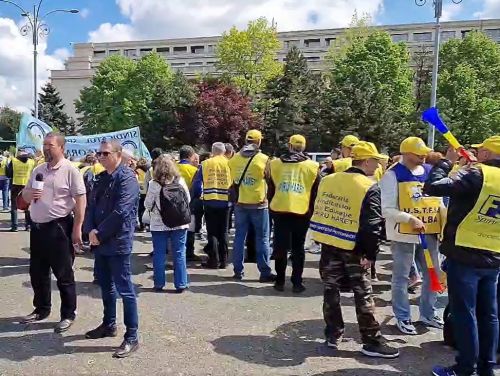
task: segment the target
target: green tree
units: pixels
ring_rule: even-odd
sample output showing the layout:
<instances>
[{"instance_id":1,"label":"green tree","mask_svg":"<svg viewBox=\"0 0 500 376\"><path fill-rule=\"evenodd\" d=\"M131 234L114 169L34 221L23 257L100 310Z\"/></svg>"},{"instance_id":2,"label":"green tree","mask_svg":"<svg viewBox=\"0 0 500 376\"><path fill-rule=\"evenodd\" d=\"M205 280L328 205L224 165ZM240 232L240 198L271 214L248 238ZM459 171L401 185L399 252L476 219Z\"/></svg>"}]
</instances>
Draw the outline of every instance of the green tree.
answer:
<instances>
[{"instance_id":1,"label":"green tree","mask_svg":"<svg viewBox=\"0 0 500 376\"><path fill-rule=\"evenodd\" d=\"M0 107L0 139L13 141L18 130L22 114L9 107Z\"/></svg>"},{"instance_id":2,"label":"green tree","mask_svg":"<svg viewBox=\"0 0 500 376\"><path fill-rule=\"evenodd\" d=\"M438 106L445 120L452 129L457 138L464 144L468 144L480 142L491 135L500 133L500 82L498 78L500 74L500 47L483 33L473 31L462 40L451 40L444 44L442 48L440 70L440 77L438 93Z\"/></svg>"},{"instance_id":3,"label":"green tree","mask_svg":"<svg viewBox=\"0 0 500 376\"><path fill-rule=\"evenodd\" d=\"M265 120L265 131L266 135L265 146L271 153L277 154L285 149L288 137L296 133L302 134L308 138L308 149L313 150L317 149L319 139L314 121L317 117L315 111L320 107L318 101L318 93L321 83L309 69L305 58L297 47L292 47L287 55L283 74L269 82L261 100L258 106Z\"/></svg>"},{"instance_id":4,"label":"green tree","mask_svg":"<svg viewBox=\"0 0 500 376\"><path fill-rule=\"evenodd\" d=\"M389 34L385 32L375 31L366 37L353 41L346 51L345 55L333 59L329 75L329 86L326 91L325 106L325 126L331 131L324 137L330 139L333 144L337 144L342 136L347 133L356 133L365 140L374 142L381 148L396 149L403 137L410 132L409 120L414 112L414 97L412 77L412 72L409 66L409 53L404 43L393 43Z\"/></svg>"},{"instance_id":5,"label":"green tree","mask_svg":"<svg viewBox=\"0 0 500 376\"><path fill-rule=\"evenodd\" d=\"M79 128L74 120L65 113L64 108L64 104L61 99L60 94L52 83L48 82L42 89L42 91L39 95L38 104L38 115L39 119L66 135L77 135Z\"/></svg>"},{"instance_id":6,"label":"green tree","mask_svg":"<svg viewBox=\"0 0 500 376\"><path fill-rule=\"evenodd\" d=\"M270 25L266 18L260 18L249 23L246 30L239 30L233 26L228 32L224 32L221 40L217 46L217 53L218 62L216 67L222 73L225 78L233 83L241 89L245 95L254 95L261 92L265 88L268 81L280 74L282 68L282 64L275 60L282 45L277 36L277 32L274 25Z\"/></svg>"}]
</instances>

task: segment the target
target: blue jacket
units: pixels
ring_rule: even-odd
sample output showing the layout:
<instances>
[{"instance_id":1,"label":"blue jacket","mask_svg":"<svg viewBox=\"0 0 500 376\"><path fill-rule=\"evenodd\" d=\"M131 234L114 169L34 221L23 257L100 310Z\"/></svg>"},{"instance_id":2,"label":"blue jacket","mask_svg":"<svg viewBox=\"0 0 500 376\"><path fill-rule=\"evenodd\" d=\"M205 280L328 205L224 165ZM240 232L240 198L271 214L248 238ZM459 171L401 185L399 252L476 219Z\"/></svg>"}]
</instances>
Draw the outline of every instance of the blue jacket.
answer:
<instances>
[{"instance_id":1,"label":"blue jacket","mask_svg":"<svg viewBox=\"0 0 500 376\"><path fill-rule=\"evenodd\" d=\"M109 256L121 254L131 254L139 200L139 185L134 171L125 166L121 165L111 174L104 172L98 175L98 178L90 194L90 200L86 212L83 232L88 233L95 228L98 232L97 237L101 244L93 250Z\"/></svg>"}]
</instances>

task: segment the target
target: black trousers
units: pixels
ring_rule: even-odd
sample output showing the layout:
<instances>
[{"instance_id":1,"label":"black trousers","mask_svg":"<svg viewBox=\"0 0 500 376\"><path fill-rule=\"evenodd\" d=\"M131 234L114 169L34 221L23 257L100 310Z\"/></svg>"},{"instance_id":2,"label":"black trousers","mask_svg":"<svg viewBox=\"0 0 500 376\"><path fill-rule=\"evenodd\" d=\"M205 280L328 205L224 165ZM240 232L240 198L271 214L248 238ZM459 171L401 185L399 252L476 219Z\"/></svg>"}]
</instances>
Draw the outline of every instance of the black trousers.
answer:
<instances>
[{"instance_id":1,"label":"black trousers","mask_svg":"<svg viewBox=\"0 0 500 376\"><path fill-rule=\"evenodd\" d=\"M145 194L140 194L139 204L138 209L138 218L141 230L144 229L144 225L142 221L142 217L145 211L145 207L144 204L146 196Z\"/></svg>"},{"instance_id":2,"label":"black trousers","mask_svg":"<svg viewBox=\"0 0 500 376\"><path fill-rule=\"evenodd\" d=\"M305 259L305 252L304 248L305 240L310 221L309 216L300 216L292 214L273 214L274 228L273 252L275 263L275 267L277 275L276 284L284 284L287 264L287 259L288 251L291 251L292 267L292 275L291 280L294 285L298 285L302 284L302 277Z\"/></svg>"},{"instance_id":3,"label":"black trousers","mask_svg":"<svg viewBox=\"0 0 500 376\"><path fill-rule=\"evenodd\" d=\"M19 194L24 188L24 186L20 185L12 185L10 195L11 193L11 226L14 230L18 228L18 222L17 203L16 199ZM27 229L30 225L30 215L29 211L25 211L25 226Z\"/></svg>"},{"instance_id":4,"label":"black trousers","mask_svg":"<svg viewBox=\"0 0 500 376\"><path fill-rule=\"evenodd\" d=\"M32 228L30 234L30 275L31 283L34 293L34 297L33 304L37 313L44 314L48 314L51 310L51 269L56 278L61 300L61 307L60 311L61 319L75 319L76 303L77 300L73 267L74 257L74 251L71 238L73 222L72 216L68 216L51 222L42 224L32 223Z\"/></svg>"},{"instance_id":5,"label":"black trousers","mask_svg":"<svg viewBox=\"0 0 500 376\"><path fill-rule=\"evenodd\" d=\"M228 224L229 208L214 208L209 206L205 206L205 216L208 242L206 250L209 257L207 265L214 267L220 265L225 265L226 263L228 251Z\"/></svg>"}]
</instances>

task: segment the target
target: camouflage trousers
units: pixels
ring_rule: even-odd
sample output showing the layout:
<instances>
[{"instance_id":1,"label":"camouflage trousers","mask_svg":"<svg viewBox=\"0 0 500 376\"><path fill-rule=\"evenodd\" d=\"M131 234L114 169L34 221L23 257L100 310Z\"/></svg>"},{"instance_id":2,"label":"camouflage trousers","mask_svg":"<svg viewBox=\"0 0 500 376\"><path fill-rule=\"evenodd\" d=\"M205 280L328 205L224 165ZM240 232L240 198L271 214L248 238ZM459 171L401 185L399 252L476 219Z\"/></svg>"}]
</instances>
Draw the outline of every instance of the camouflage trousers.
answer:
<instances>
[{"instance_id":1,"label":"camouflage trousers","mask_svg":"<svg viewBox=\"0 0 500 376\"><path fill-rule=\"evenodd\" d=\"M380 325L374 316L375 306L372 295L373 291L370 281L368 277L369 270L365 270L360 264L360 256L334 247L323 244L320 262L320 273L324 286L324 292L323 313L326 324L325 333L326 339L330 341L335 341L342 337L345 327L340 302L339 282L347 275L349 278L350 286L354 294L354 298L357 318L360 332L364 343L372 341L381 335L380 330Z\"/></svg>"}]
</instances>

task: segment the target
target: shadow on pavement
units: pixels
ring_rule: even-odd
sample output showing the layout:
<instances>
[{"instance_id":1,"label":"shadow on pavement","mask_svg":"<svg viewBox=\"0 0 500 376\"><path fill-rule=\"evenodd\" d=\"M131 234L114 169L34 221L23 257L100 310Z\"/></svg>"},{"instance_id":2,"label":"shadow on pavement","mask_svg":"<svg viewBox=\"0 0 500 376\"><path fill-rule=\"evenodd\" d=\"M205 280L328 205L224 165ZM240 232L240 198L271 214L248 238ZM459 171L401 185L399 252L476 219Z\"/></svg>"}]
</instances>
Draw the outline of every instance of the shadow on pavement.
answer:
<instances>
[{"instance_id":1,"label":"shadow on pavement","mask_svg":"<svg viewBox=\"0 0 500 376\"><path fill-rule=\"evenodd\" d=\"M355 373L355 370L348 370L336 371L330 374L363 375L373 374L406 375L428 374L434 362L441 362L443 355L447 355L451 352L445 348L440 341L436 341L424 343L420 346L407 346L399 347L401 355L398 359L388 360L366 357L357 350L353 351L342 350L342 343L339 350L334 350L324 346L323 333L324 324L323 320L305 320L283 324L276 329L268 336L243 336L227 336L219 338L211 342L214 347L214 351L220 354L231 356L239 360L256 364L263 364L267 366L276 368L297 366L305 362L307 358L316 357L349 358L370 366L376 366L382 364L387 364L399 370L397 372L391 371L382 371L367 369L356 369L364 373ZM358 326L352 323L346 323L345 333L346 341L356 341L360 349ZM390 342L407 344L402 340L396 339ZM425 372L421 373L418 367L425 367ZM353 339L346 339L352 335Z\"/></svg>"},{"instance_id":2,"label":"shadow on pavement","mask_svg":"<svg viewBox=\"0 0 500 376\"><path fill-rule=\"evenodd\" d=\"M0 277L7 277L22 274L27 274L29 271L29 258L2 257L0 260Z\"/></svg>"},{"instance_id":3,"label":"shadow on pavement","mask_svg":"<svg viewBox=\"0 0 500 376\"><path fill-rule=\"evenodd\" d=\"M312 375L313 376L343 376L382 376L401 375L401 372L397 371L381 370L370 368L352 368L348 369L344 369Z\"/></svg>"}]
</instances>

